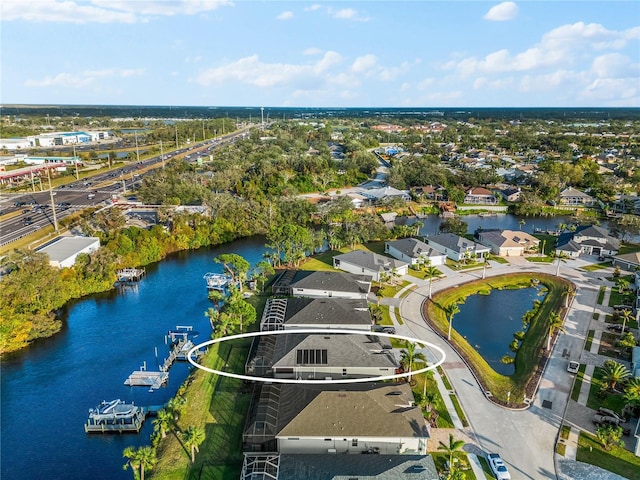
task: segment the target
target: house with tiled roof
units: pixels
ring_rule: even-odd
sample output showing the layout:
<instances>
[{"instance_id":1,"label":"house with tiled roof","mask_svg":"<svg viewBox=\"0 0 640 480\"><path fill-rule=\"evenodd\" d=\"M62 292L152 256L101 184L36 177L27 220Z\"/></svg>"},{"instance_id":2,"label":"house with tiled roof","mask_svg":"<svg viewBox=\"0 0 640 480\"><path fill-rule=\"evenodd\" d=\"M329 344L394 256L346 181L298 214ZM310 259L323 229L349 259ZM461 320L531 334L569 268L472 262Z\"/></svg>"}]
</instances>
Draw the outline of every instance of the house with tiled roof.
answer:
<instances>
[{"instance_id":1,"label":"house with tiled roof","mask_svg":"<svg viewBox=\"0 0 640 480\"><path fill-rule=\"evenodd\" d=\"M540 241L536 238L529 234L521 231L503 230L494 229L496 230L480 230L477 234L479 242L489 247L494 255L505 256L522 256L526 253L537 251Z\"/></svg>"},{"instance_id":2,"label":"house with tiled roof","mask_svg":"<svg viewBox=\"0 0 640 480\"><path fill-rule=\"evenodd\" d=\"M398 240L385 242L385 253L392 256L397 259L402 261L407 262L411 265L415 265L428 261L430 266L445 265L446 258L445 254L422 241L414 238L404 238Z\"/></svg>"},{"instance_id":3,"label":"house with tiled roof","mask_svg":"<svg viewBox=\"0 0 640 480\"><path fill-rule=\"evenodd\" d=\"M380 281L380 276L394 274L401 276L408 274L408 262L402 261L382 255L367 251L361 250L355 250L344 254L333 256L333 264L334 268L355 274L359 274L371 276L374 281Z\"/></svg>"},{"instance_id":4,"label":"house with tiled roof","mask_svg":"<svg viewBox=\"0 0 640 480\"><path fill-rule=\"evenodd\" d=\"M472 204L493 205L497 204L498 200L494 194L486 188L480 187L474 187L467 190L464 199L464 204Z\"/></svg>"},{"instance_id":5,"label":"house with tiled roof","mask_svg":"<svg viewBox=\"0 0 640 480\"><path fill-rule=\"evenodd\" d=\"M596 199L585 193L572 187L569 187L560 192L560 205L577 206L593 206L597 204Z\"/></svg>"},{"instance_id":6,"label":"house with tiled roof","mask_svg":"<svg viewBox=\"0 0 640 480\"><path fill-rule=\"evenodd\" d=\"M617 255L620 245L620 241L614 237L610 235L607 229L595 225L579 226L575 232L566 232L561 234L558 238L555 250L557 254L563 254L571 258L577 258L581 255L610 256Z\"/></svg>"}]
</instances>

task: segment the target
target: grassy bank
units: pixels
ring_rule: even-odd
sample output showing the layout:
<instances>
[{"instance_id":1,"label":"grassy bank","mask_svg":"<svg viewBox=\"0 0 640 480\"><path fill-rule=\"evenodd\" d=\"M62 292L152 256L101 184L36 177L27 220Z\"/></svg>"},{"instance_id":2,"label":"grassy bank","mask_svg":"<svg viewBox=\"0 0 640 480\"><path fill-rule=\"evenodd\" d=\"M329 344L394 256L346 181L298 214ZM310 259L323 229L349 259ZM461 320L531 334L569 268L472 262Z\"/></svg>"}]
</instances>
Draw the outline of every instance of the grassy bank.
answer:
<instances>
[{"instance_id":1,"label":"grassy bank","mask_svg":"<svg viewBox=\"0 0 640 480\"><path fill-rule=\"evenodd\" d=\"M191 373L189 380L190 384L186 391L186 410L177 423L182 432L190 426L201 427L205 432L206 438L196 456L195 463L191 465L189 454L175 431L170 432L158 445L158 465L150 472L152 480L177 480L207 478L222 480L239 478L242 462L242 435L246 414L251 399L250 390L244 389L241 380L214 375L198 369ZM236 372L242 372L250 345L250 338L213 345L203 358L201 363L210 368Z\"/></svg>"},{"instance_id":2,"label":"grassy bank","mask_svg":"<svg viewBox=\"0 0 640 480\"><path fill-rule=\"evenodd\" d=\"M594 436L582 432L579 437L577 456L578 461L598 466L604 469L630 479L637 478L640 471L640 457L636 457L633 453L621 447L614 446L610 451L606 451Z\"/></svg>"},{"instance_id":3,"label":"grassy bank","mask_svg":"<svg viewBox=\"0 0 640 480\"><path fill-rule=\"evenodd\" d=\"M447 336L448 324L444 308L451 304L462 303L466 297L493 289L513 289L530 287L534 278L547 288L547 294L533 318L516 356L514 374L510 376L501 375L494 371L480 354L456 331L452 330L451 341L455 348L463 355L478 377L485 390L489 392L498 402L507 404L508 391L510 392L509 401L513 406L522 404L526 396L531 397L535 388L536 378L540 375L544 362L543 354L548 332L548 319L551 313L562 311L564 294L570 286L569 282L559 277L538 273L516 273L471 282L437 293L430 302L425 303L425 317L443 336Z\"/></svg>"}]
</instances>

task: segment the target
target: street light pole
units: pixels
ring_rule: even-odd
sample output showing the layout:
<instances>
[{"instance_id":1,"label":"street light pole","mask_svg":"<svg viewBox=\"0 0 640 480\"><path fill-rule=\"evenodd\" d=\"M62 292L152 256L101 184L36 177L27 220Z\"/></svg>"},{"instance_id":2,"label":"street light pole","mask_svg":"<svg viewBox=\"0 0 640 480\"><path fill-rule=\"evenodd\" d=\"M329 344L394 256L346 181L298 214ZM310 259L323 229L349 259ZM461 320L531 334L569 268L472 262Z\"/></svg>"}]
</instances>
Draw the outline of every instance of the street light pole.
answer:
<instances>
[{"instance_id":1,"label":"street light pole","mask_svg":"<svg viewBox=\"0 0 640 480\"><path fill-rule=\"evenodd\" d=\"M47 168L48 179L49 185L49 191L53 216L54 224L54 229L57 233L58 227L56 211L54 201L52 189L50 170L51 169Z\"/></svg>"}]
</instances>

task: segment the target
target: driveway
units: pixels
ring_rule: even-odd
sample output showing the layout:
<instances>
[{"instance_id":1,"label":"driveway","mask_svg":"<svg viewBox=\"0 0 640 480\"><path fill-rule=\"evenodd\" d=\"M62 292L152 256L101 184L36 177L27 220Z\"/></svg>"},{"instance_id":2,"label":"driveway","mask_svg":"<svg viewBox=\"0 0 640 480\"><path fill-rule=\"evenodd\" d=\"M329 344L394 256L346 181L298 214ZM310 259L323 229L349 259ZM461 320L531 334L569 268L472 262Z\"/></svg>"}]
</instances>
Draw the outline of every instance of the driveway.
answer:
<instances>
[{"instance_id":1,"label":"driveway","mask_svg":"<svg viewBox=\"0 0 640 480\"><path fill-rule=\"evenodd\" d=\"M595 273L576 270L583 262L574 260L561 264L560 275L574 282L577 290L565 323L567 333L560 336L541 380L540 388L529 409L521 411L512 411L497 406L487 400L471 373L462 360L448 344L427 327L422 317L421 308L428 295L428 287L420 286L405 297L400 306L400 313L405 325L398 327L398 333L410 335L438 345L446 352L447 358L443 366L468 418L470 425L464 432L486 453L493 452L499 453L508 465L513 479L556 479L554 460L555 441L567 404L573 379L566 369L568 358L561 355L565 352L576 357L580 354L597 299L600 281ZM512 263L505 265L493 262L486 272L487 277L515 271L535 271L556 274L556 264L531 263L515 257ZM447 272L448 276L433 284L433 293L482 276L482 270L469 272Z\"/></svg>"}]
</instances>

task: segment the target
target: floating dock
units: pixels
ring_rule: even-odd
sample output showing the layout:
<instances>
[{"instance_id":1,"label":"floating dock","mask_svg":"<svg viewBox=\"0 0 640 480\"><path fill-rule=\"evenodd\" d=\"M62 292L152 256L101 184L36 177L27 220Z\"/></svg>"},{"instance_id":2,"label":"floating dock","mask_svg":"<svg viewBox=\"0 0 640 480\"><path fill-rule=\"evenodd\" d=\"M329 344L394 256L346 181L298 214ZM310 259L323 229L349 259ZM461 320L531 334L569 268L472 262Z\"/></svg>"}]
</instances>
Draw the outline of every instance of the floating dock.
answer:
<instances>
[{"instance_id":1,"label":"floating dock","mask_svg":"<svg viewBox=\"0 0 640 480\"><path fill-rule=\"evenodd\" d=\"M146 272L144 268L126 268L118 271L117 274L117 278L119 283L129 283L136 282L142 279Z\"/></svg>"},{"instance_id":2,"label":"floating dock","mask_svg":"<svg viewBox=\"0 0 640 480\"><path fill-rule=\"evenodd\" d=\"M103 401L95 408L89 410L89 415L87 423L84 426L86 433L106 433L139 432L148 412L142 407L126 403L119 399L108 401Z\"/></svg>"},{"instance_id":3,"label":"floating dock","mask_svg":"<svg viewBox=\"0 0 640 480\"><path fill-rule=\"evenodd\" d=\"M149 387L150 391L156 390L163 386L167 382L169 375L168 371L162 369L159 371L146 371L146 365L143 365L140 370L132 372L125 381L124 384L128 386L142 386Z\"/></svg>"},{"instance_id":4,"label":"floating dock","mask_svg":"<svg viewBox=\"0 0 640 480\"><path fill-rule=\"evenodd\" d=\"M223 290L228 284L231 280L230 276L224 274L212 273L206 273L203 278L205 279L208 289L213 290Z\"/></svg>"}]
</instances>

